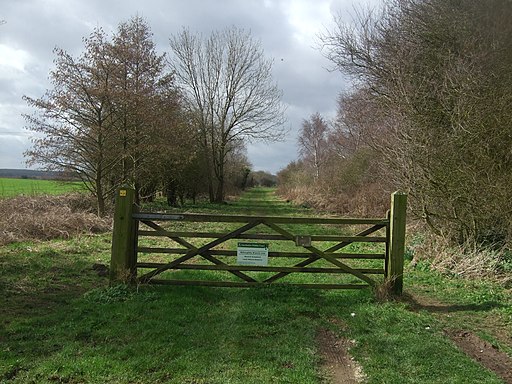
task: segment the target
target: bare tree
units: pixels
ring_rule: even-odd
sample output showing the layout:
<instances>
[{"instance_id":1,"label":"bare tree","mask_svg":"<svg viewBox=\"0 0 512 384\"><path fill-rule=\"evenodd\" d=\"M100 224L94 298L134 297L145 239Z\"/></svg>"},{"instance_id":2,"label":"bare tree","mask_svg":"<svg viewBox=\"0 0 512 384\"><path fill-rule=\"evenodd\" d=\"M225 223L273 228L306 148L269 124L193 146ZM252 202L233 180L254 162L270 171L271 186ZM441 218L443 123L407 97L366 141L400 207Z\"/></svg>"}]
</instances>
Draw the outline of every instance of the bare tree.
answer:
<instances>
[{"instance_id":1,"label":"bare tree","mask_svg":"<svg viewBox=\"0 0 512 384\"><path fill-rule=\"evenodd\" d=\"M450 1L438 0L388 0L379 12L359 13L351 26L338 19L334 30L322 38L326 55L342 71L355 77L373 112L367 118L355 123L371 128L376 117L382 122L380 128L389 136L378 144L399 187L408 190L411 195L413 212L424 219L437 231L460 241L471 239L480 241L489 235L503 237L512 232L510 201L511 164L509 148L512 144L508 128L512 120L506 104L511 102L510 88L511 80L510 72L505 69L511 65L510 56L512 3L504 0L479 1L475 0Z\"/></svg>"},{"instance_id":2,"label":"bare tree","mask_svg":"<svg viewBox=\"0 0 512 384\"><path fill-rule=\"evenodd\" d=\"M149 26L145 20L140 17L134 17L129 20L120 24L109 47L112 60L112 68L113 86L111 90L115 112L117 118L115 128L118 134L119 142L115 149L119 152L121 159L121 168L118 173L119 183L129 183L135 185L137 202L140 198L140 191L147 188L155 178L150 174L155 154L151 149L156 143L161 148L161 138L165 130L173 129L172 123L175 119L171 117L179 109L177 92L173 82L173 76L166 71L165 54L157 54ZM174 147L175 141L170 141L166 144Z\"/></svg>"},{"instance_id":3,"label":"bare tree","mask_svg":"<svg viewBox=\"0 0 512 384\"><path fill-rule=\"evenodd\" d=\"M35 114L25 116L30 130L38 133L33 142L33 148L26 152L30 163L43 165L47 168L74 171L97 198L99 215L105 214L105 206L114 189L123 183L135 184L138 199L143 189L150 194L160 180L159 175L155 175L155 164L163 164L162 154L177 153L166 147L175 149L179 142L178 138L185 132L178 92L166 67L164 56L156 53L148 25L138 16L121 25L109 41L103 31L98 27L89 38L84 39L85 51L76 59L63 50L56 49L56 67L50 74L53 88L39 99L25 97L26 102L38 110Z\"/></svg>"},{"instance_id":4,"label":"bare tree","mask_svg":"<svg viewBox=\"0 0 512 384\"><path fill-rule=\"evenodd\" d=\"M171 60L177 79L186 95L189 107L197 119L198 139L202 146L208 173L209 190L210 200L220 202L224 199L225 168L229 152L237 146L232 144L239 140L277 140L283 136L284 110L281 100L281 92L272 79L272 61L265 58L260 43L254 40L247 31L233 27L220 31L214 32L207 38L184 30L170 39L170 45L174 55Z\"/></svg>"},{"instance_id":5,"label":"bare tree","mask_svg":"<svg viewBox=\"0 0 512 384\"><path fill-rule=\"evenodd\" d=\"M328 142L329 128L327 123L318 112L313 114L312 114L309 120L303 120L302 127L298 140L299 148L299 153L302 160L313 168L315 182L320 178L322 167L324 166L328 156Z\"/></svg>"},{"instance_id":6,"label":"bare tree","mask_svg":"<svg viewBox=\"0 0 512 384\"><path fill-rule=\"evenodd\" d=\"M61 49L56 49L56 67L50 74L53 89L47 91L43 97L36 99L24 95L25 102L37 109L37 113L24 116L28 124L28 129L38 134L33 140L33 148L25 153L29 160L29 164L40 164L51 170L66 170L78 175L85 184L97 198L99 216L105 214L105 200L111 191L108 180L119 160L110 151L115 141L115 133L111 128L115 118L112 112L109 90L111 86L111 68L109 63L104 33L99 28L85 41L86 50L77 60Z\"/></svg>"}]
</instances>

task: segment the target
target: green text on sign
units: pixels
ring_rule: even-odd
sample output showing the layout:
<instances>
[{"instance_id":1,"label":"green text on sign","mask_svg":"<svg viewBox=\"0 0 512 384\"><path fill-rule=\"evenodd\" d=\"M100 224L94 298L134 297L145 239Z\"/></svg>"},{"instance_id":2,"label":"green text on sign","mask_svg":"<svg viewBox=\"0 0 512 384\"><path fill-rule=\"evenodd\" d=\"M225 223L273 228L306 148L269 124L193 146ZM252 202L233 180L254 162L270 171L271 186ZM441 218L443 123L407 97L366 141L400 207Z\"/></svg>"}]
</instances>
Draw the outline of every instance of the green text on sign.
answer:
<instances>
[{"instance_id":1,"label":"green text on sign","mask_svg":"<svg viewBox=\"0 0 512 384\"><path fill-rule=\"evenodd\" d=\"M239 242L237 249L237 263L240 265L245 265L268 266L268 244L259 243L255 243Z\"/></svg>"}]
</instances>

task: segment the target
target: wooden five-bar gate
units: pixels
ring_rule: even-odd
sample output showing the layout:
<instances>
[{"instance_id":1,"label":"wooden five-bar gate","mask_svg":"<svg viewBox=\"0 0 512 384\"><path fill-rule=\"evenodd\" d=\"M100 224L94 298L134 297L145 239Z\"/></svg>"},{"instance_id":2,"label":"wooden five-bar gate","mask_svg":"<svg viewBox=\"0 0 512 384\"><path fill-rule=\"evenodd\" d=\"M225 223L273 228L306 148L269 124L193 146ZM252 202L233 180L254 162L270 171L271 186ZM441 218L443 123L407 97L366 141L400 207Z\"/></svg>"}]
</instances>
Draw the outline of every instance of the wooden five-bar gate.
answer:
<instances>
[{"instance_id":1,"label":"wooden five-bar gate","mask_svg":"<svg viewBox=\"0 0 512 384\"><path fill-rule=\"evenodd\" d=\"M122 188L117 191L113 235L110 277L112 283L121 282L184 285L203 285L229 287L247 287L281 283L309 288L345 289L373 287L386 281L389 289L398 294L402 293L405 234L406 194L395 192L391 197L391 206L386 218L344 218L220 215L177 213L171 214L140 212L134 204L134 191L130 188ZM377 243L381 246L370 246L360 251L342 252L353 243ZM224 231L209 232L196 229L205 227L206 223L215 223L215 227L227 227ZM318 277L306 280L289 278L300 274L313 274ZM191 278L189 274L176 274L178 270L192 270L197 276ZM216 271L215 275L203 273L198 280L196 271ZM347 228L361 227L352 235L346 235ZM221 272L234 276L230 279L222 278ZM161 246L163 238L170 244L165 248ZM243 252L248 250L250 258L244 258Z\"/></svg>"}]
</instances>

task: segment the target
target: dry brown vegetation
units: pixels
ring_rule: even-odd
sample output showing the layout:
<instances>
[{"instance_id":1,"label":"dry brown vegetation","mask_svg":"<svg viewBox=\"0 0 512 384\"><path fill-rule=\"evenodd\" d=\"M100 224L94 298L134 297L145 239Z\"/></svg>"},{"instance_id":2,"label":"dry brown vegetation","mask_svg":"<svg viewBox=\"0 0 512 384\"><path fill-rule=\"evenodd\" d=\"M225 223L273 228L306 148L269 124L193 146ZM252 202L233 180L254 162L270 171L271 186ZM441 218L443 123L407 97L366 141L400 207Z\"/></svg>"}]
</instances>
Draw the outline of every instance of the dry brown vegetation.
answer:
<instances>
[{"instance_id":1,"label":"dry brown vegetation","mask_svg":"<svg viewBox=\"0 0 512 384\"><path fill-rule=\"evenodd\" d=\"M389 208L390 200L390 193L380 186L373 184L359 189L351 193L347 192L338 191L332 194L322 193L322 185L312 186L313 185L294 186L290 188L285 188L281 186L279 190L280 195L298 205L309 207L322 211L334 213L342 215L349 215L355 217L379 217L384 216Z\"/></svg>"},{"instance_id":2,"label":"dry brown vegetation","mask_svg":"<svg viewBox=\"0 0 512 384\"><path fill-rule=\"evenodd\" d=\"M412 233L410 236L416 239L409 241L409 252L414 255L412 262L413 267L423 260L428 260L431 269L446 275L460 277L468 279L483 278L500 281L505 286L512 286L512 277L510 273L512 264L512 255L509 249L503 246L482 246L474 243L454 244L447 239L435 235L427 232L424 228L419 230L412 225L410 229Z\"/></svg>"},{"instance_id":3,"label":"dry brown vegetation","mask_svg":"<svg viewBox=\"0 0 512 384\"><path fill-rule=\"evenodd\" d=\"M510 203L512 196L511 110L512 94L511 57L512 28L509 21L512 14L512 2L503 0L482 1L476 0L451 1L441 0L385 0L380 10L358 12L350 24L340 16L331 30L320 38L323 52L336 68L354 79L354 90L339 96L337 116L329 123L316 113L303 122L298 142L300 159L280 172L280 187L283 192L303 192L304 198L315 202L335 198L358 211L358 200L363 203L373 200L359 197L381 190L401 190L408 193L410 217L421 219L431 231L455 245L467 244L508 246L512 245L512 227Z\"/></svg>"},{"instance_id":4,"label":"dry brown vegetation","mask_svg":"<svg viewBox=\"0 0 512 384\"><path fill-rule=\"evenodd\" d=\"M35 197L23 196L6 199L0 199L0 237L0 245L16 242L36 240L47 240L57 238L68 238L79 234L104 232L111 230L111 219L101 218L95 214L96 210L93 199L83 194L78 193L58 196L39 196Z\"/></svg>"}]
</instances>

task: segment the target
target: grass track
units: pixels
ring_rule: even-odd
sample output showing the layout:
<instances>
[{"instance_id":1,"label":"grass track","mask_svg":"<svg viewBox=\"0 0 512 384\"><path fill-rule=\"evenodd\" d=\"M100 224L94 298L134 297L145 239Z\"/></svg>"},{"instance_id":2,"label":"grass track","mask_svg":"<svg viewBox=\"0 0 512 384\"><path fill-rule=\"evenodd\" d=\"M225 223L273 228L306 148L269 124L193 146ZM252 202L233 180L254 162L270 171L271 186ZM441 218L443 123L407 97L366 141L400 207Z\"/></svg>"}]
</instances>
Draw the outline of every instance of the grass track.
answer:
<instances>
[{"instance_id":1,"label":"grass track","mask_svg":"<svg viewBox=\"0 0 512 384\"><path fill-rule=\"evenodd\" d=\"M139 287L138 291L120 287L108 288L106 279L95 274L91 267L96 262L108 263L110 244L109 236L85 236L67 241L16 244L0 248L0 382L29 383L233 383L326 383L318 370L320 359L315 341L316 332L321 326L356 342L350 353L361 363L369 383L501 383L498 378L461 353L443 333L445 322L426 311L412 312L403 302L376 303L370 291L318 291L273 287L257 289L241 289L194 287ZM425 270L413 272L407 276L406 287L424 291L432 285L439 296L449 287L467 302L484 303L491 299L500 303L476 314L506 318L511 305L501 293L490 298L484 295L488 288L475 287L471 297L464 293L464 287L455 288L455 284ZM279 200L268 190L252 190L233 204L193 207L204 212L305 215L309 213Z\"/></svg>"}]
</instances>

